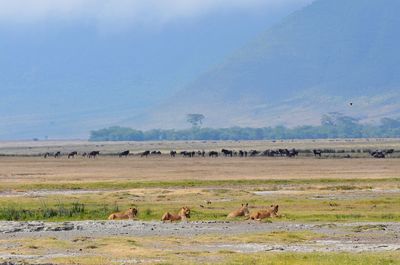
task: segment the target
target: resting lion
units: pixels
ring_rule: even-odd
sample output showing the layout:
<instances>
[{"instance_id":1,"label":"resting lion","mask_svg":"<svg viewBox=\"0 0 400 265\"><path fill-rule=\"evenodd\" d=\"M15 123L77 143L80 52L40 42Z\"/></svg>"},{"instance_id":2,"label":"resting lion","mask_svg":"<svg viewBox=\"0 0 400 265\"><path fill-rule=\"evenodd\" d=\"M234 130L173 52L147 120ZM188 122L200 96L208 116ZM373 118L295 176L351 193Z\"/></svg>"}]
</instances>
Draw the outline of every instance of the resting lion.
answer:
<instances>
[{"instance_id":1,"label":"resting lion","mask_svg":"<svg viewBox=\"0 0 400 265\"><path fill-rule=\"evenodd\" d=\"M187 207L182 207L178 214L172 214L168 212L164 213L164 214L161 219L161 221L165 222L168 221L172 222L173 221L187 220L187 218L190 218L190 209Z\"/></svg>"},{"instance_id":2,"label":"resting lion","mask_svg":"<svg viewBox=\"0 0 400 265\"><path fill-rule=\"evenodd\" d=\"M249 219L254 220L261 221L262 219L276 217L280 216L278 214L279 205L271 205L269 209L256 211L256 212L251 213Z\"/></svg>"},{"instance_id":3,"label":"resting lion","mask_svg":"<svg viewBox=\"0 0 400 265\"><path fill-rule=\"evenodd\" d=\"M108 218L108 220L117 220L130 219L130 220L135 218L138 212L139 211L135 208L129 208L127 211L123 212L112 213Z\"/></svg>"},{"instance_id":4,"label":"resting lion","mask_svg":"<svg viewBox=\"0 0 400 265\"><path fill-rule=\"evenodd\" d=\"M249 215L248 204L247 202L245 205L243 203L242 206L240 208L228 214L227 218L233 218L243 216L247 216Z\"/></svg>"}]
</instances>

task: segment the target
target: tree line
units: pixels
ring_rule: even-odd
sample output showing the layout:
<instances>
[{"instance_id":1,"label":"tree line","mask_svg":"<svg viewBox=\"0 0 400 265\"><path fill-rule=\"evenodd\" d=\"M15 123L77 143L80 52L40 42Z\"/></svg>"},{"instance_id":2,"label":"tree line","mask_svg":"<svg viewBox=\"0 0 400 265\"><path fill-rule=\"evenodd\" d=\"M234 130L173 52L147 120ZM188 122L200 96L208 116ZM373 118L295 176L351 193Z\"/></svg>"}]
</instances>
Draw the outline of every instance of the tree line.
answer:
<instances>
[{"instance_id":1,"label":"tree line","mask_svg":"<svg viewBox=\"0 0 400 265\"><path fill-rule=\"evenodd\" d=\"M220 128L202 128L195 126L189 129L176 130L172 129L167 130L157 129L143 131L125 127L116 126L92 131L89 140L94 141L128 141L183 140L274 140L297 139L316 139L339 138L396 138L400 137L400 118L395 119L387 118L381 119L380 124L361 124L358 119L336 113L331 113L321 117L321 124L317 126L301 126L290 128L282 126L258 128L242 127Z\"/></svg>"}]
</instances>

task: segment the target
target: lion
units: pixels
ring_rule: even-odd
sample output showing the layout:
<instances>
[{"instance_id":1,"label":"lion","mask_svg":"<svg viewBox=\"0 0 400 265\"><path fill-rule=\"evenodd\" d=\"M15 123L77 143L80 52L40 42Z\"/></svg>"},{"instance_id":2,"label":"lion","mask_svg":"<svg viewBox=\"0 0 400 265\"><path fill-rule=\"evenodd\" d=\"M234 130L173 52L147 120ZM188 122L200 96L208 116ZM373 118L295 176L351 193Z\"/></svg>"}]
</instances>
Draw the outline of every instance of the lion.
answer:
<instances>
[{"instance_id":1,"label":"lion","mask_svg":"<svg viewBox=\"0 0 400 265\"><path fill-rule=\"evenodd\" d=\"M135 208L129 208L127 211L123 212L112 213L108 218L108 220L120 220L127 219L131 220L135 218L138 212L139 211Z\"/></svg>"},{"instance_id":2,"label":"lion","mask_svg":"<svg viewBox=\"0 0 400 265\"><path fill-rule=\"evenodd\" d=\"M269 209L261 210L251 213L249 218L248 219L254 220L261 221L262 219L275 217L279 217L278 213L279 205L271 205Z\"/></svg>"},{"instance_id":3,"label":"lion","mask_svg":"<svg viewBox=\"0 0 400 265\"><path fill-rule=\"evenodd\" d=\"M249 215L248 204L247 202L245 205L243 203L242 206L240 208L228 214L227 218L233 218L243 216L247 216Z\"/></svg>"},{"instance_id":4,"label":"lion","mask_svg":"<svg viewBox=\"0 0 400 265\"><path fill-rule=\"evenodd\" d=\"M188 220L186 219L190 218L190 209L187 207L182 207L178 214L172 214L168 212L164 213L164 214L161 219L161 221L165 222L168 221L172 222L173 221Z\"/></svg>"}]
</instances>

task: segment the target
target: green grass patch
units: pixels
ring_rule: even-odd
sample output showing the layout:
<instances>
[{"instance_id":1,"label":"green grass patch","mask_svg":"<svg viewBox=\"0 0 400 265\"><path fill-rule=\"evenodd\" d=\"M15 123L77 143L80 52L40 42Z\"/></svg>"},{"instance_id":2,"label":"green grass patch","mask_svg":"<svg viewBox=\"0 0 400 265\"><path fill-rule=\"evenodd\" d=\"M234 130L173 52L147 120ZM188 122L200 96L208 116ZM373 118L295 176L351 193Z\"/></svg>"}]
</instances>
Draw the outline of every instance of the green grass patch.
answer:
<instances>
[{"instance_id":1,"label":"green grass patch","mask_svg":"<svg viewBox=\"0 0 400 265\"><path fill-rule=\"evenodd\" d=\"M87 209L83 203L77 202L73 202L71 203L58 203L55 205L48 205L44 203L41 204L41 207L37 208L31 208L15 205L17 204L11 204L4 207L0 208L0 220L13 221L49 220L54 221L77 220L100 219L104 219L109 213L114 211L118 211L118 207L109 207L108 205L104 205Z\"/></svg>"},{"instance_id":2,"label":"green grass patch","mask_svg":"<svg viewBox=\"0 0 400 265\"><path fill-rule=\"evenodd\" d=\"M278 204L282 218L273 218L266 221L279 222L283 221L306 222L353 222L380 221L385 222L400 221L400 194L381 195L373 198L349 196L345 194L343 198L339 193L337 200L322 197L317 199L311 194L276 194L265 196L256 195L251 192L253 188L233 187L221 189L170 189L163 193L163 189L157 189L157 193L151 189L102 192L70 195L48 195L44 197L0 197L0 220L9 220L26 221L37 220L60 221L87 220L105 220L112 212L123 211L132 206L138 207L138 219L146 221L159 221L164 212L177 213L182 206L188 206L191 210L191 221L218 220L227 220L226 216L230 212L237 209L242 203L249 203L251 212L273 204ZM237 222L246 218L237 218ZM212 204L205 204L209 200Z\"/></svg>"},{"instance_id":3,"label":"green grass patch","mask_svg":"<svg viewBox=\"0 0 400 265\"><path fill-rule=\"evenodd\" d=\"M235 236L225 235L224 236L218 235L198 236L195 240L198 242L207 243L209 244L222 242L223 243L229 242L232 243L243 243L247 244L256 243L268 243L266 242L279 243L291 244L298 243L307 242L311 240L321 239L325 237L325 234L318 234L311 231L304 230L304 231L289 232L285 231L276 231L264 233L259 233L240 235Z\"/></svg>"},{"instance_id":4,"label":"green grass patch","mask_svg":"<svg viewBox=\"0 0 400 265\"><path fill-rule=\"evenodd\" d=\"M300 265L378 265L394 265L400 264L400 253L362 253L358 254L348 253L321 253L297 254L293 253L275 254L269 254L257 253L249 255L234 254L230 254L226 261L219 264L225 264L236 265L242 264L255 265L259 264L268 265L287 265L291 264Z\"/></svg>"}]
</instances>

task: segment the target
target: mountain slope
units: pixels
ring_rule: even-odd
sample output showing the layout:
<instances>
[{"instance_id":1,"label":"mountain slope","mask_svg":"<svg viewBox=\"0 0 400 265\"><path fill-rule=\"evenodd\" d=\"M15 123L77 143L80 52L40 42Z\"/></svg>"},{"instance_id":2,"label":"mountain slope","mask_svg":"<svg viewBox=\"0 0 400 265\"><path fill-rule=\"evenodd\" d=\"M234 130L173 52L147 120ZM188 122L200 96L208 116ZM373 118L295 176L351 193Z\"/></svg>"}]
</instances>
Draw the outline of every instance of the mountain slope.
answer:
<instances>
[{"instance_id":1,"label":"mountain slope","mask_svg":"<svg viewBox=\"0 0 400 265\"><path fill-rule=\"evenodd\" d=\"M374 121L385 116L400 116L400 54L397 49L400 45L400 18L397 13L400 8L400 0L317 0L312 4L293 14L254 41L228 58L221 64L208 71L162 106L162 111L152 113L152 125L176 127L184 126L184 114L195 112L206 114L206 126L261 126L281 124L292 125L318 123L320 116L329 111L337 111L358 117L364 121ZM349 107L349 102L354 102L353 107Z\"/></svg>"},{"instance_id":2,"label":"mountain slope","mask_svg":"<svg viewBox=\"0 0 400 265\"><path fill-rule=\"evenodd\" d=\"M7 23L0 18L0 140L43 138L47 136L51 139L60 138L87 138L91 130L119 124L125 118L137 115L145 109L160 103L214 63L220 60L258 34L266 24L271 24L298 8L300 4L283 8L277 12L263 10L257 13L239 10L221 14L217 12L194 19L186 18L192 23L172 23L159 28L133 26L128 21L126 27L121 28L114 24L103 27L96 23L77 18L59 19L55 17L29 24ZM230 27L235 28L234 32L226 29ZM267 12L271 16L264 16Z\"/></svg>"}]
</instances>

